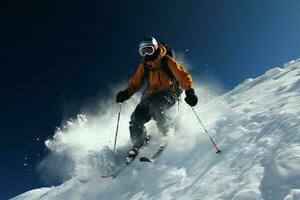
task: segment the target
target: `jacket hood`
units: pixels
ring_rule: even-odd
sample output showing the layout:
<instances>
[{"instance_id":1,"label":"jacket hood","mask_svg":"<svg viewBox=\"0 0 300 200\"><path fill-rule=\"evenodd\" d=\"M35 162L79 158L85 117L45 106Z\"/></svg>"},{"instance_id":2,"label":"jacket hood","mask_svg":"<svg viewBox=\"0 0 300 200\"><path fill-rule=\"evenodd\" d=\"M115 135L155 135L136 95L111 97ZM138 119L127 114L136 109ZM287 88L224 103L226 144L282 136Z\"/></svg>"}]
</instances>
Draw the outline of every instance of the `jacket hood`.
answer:
<instances>
[{"instance_id":1,"label":"jacket hood","mask_svg":"<svg viewBox=\"0 0 300 200\"><path fill-rule=\"evenodd\" d=\"M167 50L160 42L158 45L159 47L158 48L160 49L160 53L157 59L161 59L162 57L166 55Z\"/></svg>"}]
</instances>

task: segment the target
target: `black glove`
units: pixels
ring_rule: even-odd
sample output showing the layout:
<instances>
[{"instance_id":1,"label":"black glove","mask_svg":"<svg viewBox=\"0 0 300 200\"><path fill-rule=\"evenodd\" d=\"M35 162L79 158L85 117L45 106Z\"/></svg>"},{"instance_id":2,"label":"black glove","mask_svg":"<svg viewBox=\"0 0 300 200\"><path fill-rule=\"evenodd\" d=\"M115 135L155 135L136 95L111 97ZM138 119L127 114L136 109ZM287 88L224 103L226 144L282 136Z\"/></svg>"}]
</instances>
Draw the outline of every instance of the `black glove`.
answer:
<instances>
[{"instance_id":1,"label":"black glove","mask_svg":"<svg viewBox=\"0 0 300 200\"><path fill-rule=\"evenodd\" d=\"M129 100L129 96L127 90L123 90L125 91L120 91L117 95L116 97L116 101L117 103L121 103L127 100L128 98Z\"/></svg>"},{"instance_id":2,"label":"black glove","mask_svg":"<svg viewBox=\"0 0 300 200\"><path fill-rule=\"evenodd\" d=\"M194 106L197 104L198 100L197 96L195 94L194 89L189 89L185 91L186 96L184 100L186 101L186 103L193 107Z\"/></svg>"}]
</instances>

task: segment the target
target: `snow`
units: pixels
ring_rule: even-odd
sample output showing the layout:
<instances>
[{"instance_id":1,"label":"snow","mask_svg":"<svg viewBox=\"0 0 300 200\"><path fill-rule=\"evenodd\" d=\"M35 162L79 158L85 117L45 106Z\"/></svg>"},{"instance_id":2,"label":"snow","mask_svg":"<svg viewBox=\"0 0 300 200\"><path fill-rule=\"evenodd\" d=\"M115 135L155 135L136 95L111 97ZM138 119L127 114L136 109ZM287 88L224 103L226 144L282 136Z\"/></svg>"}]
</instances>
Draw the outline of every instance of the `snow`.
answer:
<instances>
[{"instance_id":1,"label":"snow","mask_svg":"<svg viewBox=\"0 0 300 200\"><path fill-rule=\"evenodd\" d=\"M158 160L154 164L134 162L115 179L100 179L101 175L108 173L122 163L122 159L129 146L128 119L139 98L134 98L123 106L117 150L116 156L112 151L117 109L116 105L105 102L102 108L115 107L113 111L109 110L103 111L97 116L85 115L79 115L77 120L68 122L65 129L58 129L52 139L47 141L46 145L52 153L52 157L67 156L66 167L62 171L62 176L69 179L59 186L33 190L17 196L12 200L30 200L39 199L43 200L78 199L116 199L120 200L157 199L171 200L175 199L236 200L300 200L300 59L287 63L281 68L277 67L270 70L260 77L248 79L228 93L214 98L205 98L203 86L197 92L200 96L200 102L195 109L211 135L224 152L220 155L216 155L206 135L194 116L192 111L186 104L181 104L180 111L176 118L176 136L170 139L168 147ZM151 133L157 132L153 122L146 126ZM44 168L52 159L46 158L40 167ZM142 153L150 153L153 147L145 148ZM159 140L159 134L154 135L153 143ZM63 167L62 163L56 163L57 170ZM51 174L45 176L50 178Z\"/></svg>"}]
</instances>

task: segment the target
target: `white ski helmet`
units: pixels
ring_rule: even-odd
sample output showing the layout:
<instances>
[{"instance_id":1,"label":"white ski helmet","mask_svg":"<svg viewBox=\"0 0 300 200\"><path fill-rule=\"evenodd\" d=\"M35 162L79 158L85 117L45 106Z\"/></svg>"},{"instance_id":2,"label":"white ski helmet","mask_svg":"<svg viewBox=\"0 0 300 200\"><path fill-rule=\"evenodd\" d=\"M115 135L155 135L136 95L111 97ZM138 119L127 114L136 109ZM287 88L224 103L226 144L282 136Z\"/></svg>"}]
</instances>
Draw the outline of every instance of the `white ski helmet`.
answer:
<instances>
[{"instance_id":1,"label":"white ski helmet","mask_svg":"<svg viewBox=\"0 0 300 200\"><path fill-rule=\"evenodd\" d=\"M158 44L157 40L153 37L145 37L141 39L139 43L139 52L141 56L152 55L158 48Z\"/></svg>"}]
</instances>

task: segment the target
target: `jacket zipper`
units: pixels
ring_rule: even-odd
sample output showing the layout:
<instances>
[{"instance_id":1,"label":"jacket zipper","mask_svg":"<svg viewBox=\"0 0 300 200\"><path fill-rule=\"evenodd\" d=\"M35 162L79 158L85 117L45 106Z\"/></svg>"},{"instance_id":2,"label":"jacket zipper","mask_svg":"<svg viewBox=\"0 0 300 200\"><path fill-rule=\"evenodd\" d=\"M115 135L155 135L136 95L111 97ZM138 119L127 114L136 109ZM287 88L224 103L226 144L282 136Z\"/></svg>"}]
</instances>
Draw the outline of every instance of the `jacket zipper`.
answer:
<instances>
[{"instance_id":1,"label":"jacket zipper","mask_svg":"<svg viewBox=\"0 0 300 200\"><path fill-rule=\"evenodd\" d=\"M160 85L162 85L160 75L159 71L158 73L158 78Z\"/></svg>"}]
</instances>

